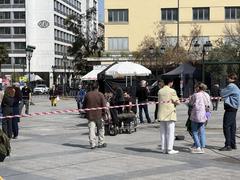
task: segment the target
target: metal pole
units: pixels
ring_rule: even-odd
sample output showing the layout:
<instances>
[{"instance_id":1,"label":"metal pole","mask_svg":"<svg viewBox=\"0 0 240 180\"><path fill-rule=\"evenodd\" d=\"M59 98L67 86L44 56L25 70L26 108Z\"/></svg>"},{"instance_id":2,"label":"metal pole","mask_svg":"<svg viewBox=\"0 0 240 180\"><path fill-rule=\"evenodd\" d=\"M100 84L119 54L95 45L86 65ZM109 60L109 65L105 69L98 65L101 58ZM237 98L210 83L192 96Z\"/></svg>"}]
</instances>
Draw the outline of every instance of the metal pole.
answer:
<instances>
[{"instance_id":1,"label":"metal pole","mask_svg":"<svg viewBox=\"0 0 240 180\"><path fill-rule=\"evenodd\" d=\"M205 83L205 49L203 45L202 58L202 82Z\"/></svg>"},{"instance_id":2,"label":"metal pole","mask_svg":"<svg viewBox=\"0 0 240 180\"><path fill-rule=\"evenodd\" d=\"M180 24L179 20L180 22L179 13L180 12L179 9L180 4L179 6L179 0L177 2L177 17L178 15L177 20L177 49L179 46L179 22Z\"/></svg>"},{"instance_id":3,"label":"metal pole","mask_svg":"<svg viewBox=\"0 0 240 180\"><path fill-rule=\"evenodd\" d=\"M28 81L30 87L30 62L31 58L29 54L28 56L28 64L29 68L28 77L29 83Z\"/></svg>"},{"instance_id":4,"label":"metal pole","mask_svg":"<svg viewBox=\"0 0 240 180\"><path fill-rule=\"evenodd\" d=\"M64 96L66 95L66 88L65 90L66 86L66 62L64 62L64 82L63 86Z\"/></svg>"},{"instance_id":5,"label":"metal pole","mask_svg":"<svg viewBox=\"0 0 240 180\"><path fill-rule=\"evenodd\" d=\"M157 80L158 74L157 66L158 68L157 63L157 55L156 58L156 73L155 71L156 78Z\"/></svg>"},{"instance_id":6,"label":"metal pole","mask_svg":"<svg viewBox=\"0 0 240 180\"><path fill-rule=\"evenodd\" d=\"M13 79L14 83L16 78L15 77L16 74L15 73L15 61L14 59L13 69L14 68Z\"/></svg>"}]
</instances>

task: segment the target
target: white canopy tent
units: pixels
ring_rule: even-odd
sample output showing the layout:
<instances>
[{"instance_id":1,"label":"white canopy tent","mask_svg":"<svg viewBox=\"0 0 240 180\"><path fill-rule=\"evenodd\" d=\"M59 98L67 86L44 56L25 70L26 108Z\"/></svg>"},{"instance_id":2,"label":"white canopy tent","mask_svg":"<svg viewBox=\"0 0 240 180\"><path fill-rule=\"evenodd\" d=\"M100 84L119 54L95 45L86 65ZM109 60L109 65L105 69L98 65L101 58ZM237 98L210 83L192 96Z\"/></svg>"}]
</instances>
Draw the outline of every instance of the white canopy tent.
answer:
<instances>
[{"instance_id":1,"label":"white canopy tent","mask_svg":"<svg viewBox=\"0 0 240 180\"><path fill-rule=\"evenodd\" d=\"M30 78L30 82L39 81L44 81L40 76L33 73L34 74L30 74ZM29 78L28 74L25 75L26 79L28 79Z\"/></svg>"},{"instance_id":2,"label":"white canopy tent","mask_svg":"<svg viewBox=\"0 0 240 180\"><path fill-rule=\"evenodd\" d=\"M127 77L129 76L131 79L131 86L132 84L132 77L135 76L149 76L151 74L151 70L150 70L143 66L139 64L131 62L119 62L108 69L105 71L106 75L109 75L114 77L112 78L126 77L126 87L127 85Z\"/></svg>"},{"instance_id":3,"label":"white canopy tent","mask_svg":"<svg viewBox=\"0 0 240 180\"><path fill-rule=\"evenodd\" d=\"M131 62L119 62L111 67L106 71L106 75L109 75L115 77L113 78L128 76L147 76L151 74L151 70L150 70L143 66L139 64Z\"/></svg>"},{"instance_id":4,"label":"white canopy tent","mask_svg":"<svg viewBox=\"0 0 240 180\"><path fill-rule=\"evenodd\" d=\"M97 77L98 73L99 73L105 69L107 67L105 66L98 66L94 67L94 69L85 75L81 78L82 81L95 80L97 80Z\"/></svg>"}]
</instances>

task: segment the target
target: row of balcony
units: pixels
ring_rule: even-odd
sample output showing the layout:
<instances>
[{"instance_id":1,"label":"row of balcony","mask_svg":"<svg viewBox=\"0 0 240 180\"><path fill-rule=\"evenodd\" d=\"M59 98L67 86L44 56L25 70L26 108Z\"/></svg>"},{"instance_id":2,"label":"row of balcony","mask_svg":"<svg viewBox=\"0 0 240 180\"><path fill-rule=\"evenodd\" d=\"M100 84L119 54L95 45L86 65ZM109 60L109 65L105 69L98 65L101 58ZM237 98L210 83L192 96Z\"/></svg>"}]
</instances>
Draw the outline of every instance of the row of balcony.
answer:
<instances>
[{"instance_id":1,"label":"row of balcony","mask_svg":"<svg viewBox=\"0 0 240 180\"><path fill-rule=\"evenodd\" d=\"M0 34L0 39L6 39L19 38L26 38L26 35L24 34Z\"/></svg>"},{"instance_id":2,"label":"row of balcony","mask_svg":"<svg viewBox=\"0 0 240 180\"><path fill-rule=\"evenodd\" d=\"M2 19L1 18L0 23L5 23L3 24L8 23L26 23L26 20L24 19Z\"/></svg>"},{"instance_id":3,"label":"row of balcony","mask_svg":"<svg viewBox=\"0 0 240 180\"><path fill-rule=\"evenodd\" d=\"M61 0L64 2L68 4L78 10L81 11L81 8L76 6L68 1L69 0Z\"/></svg>"},{"instance_id":4,"label":"row of balcony","mask_svg":"<svg viewBox=\"0 0 240 180\"><path fill-rule=\"evenodd\" d=\"M25 8L25 4L1 4L0 8Z\"/></svg>"},{"instance_id":5,"label":"row of balcony","mask_svg":"<svg viewBox=\"0 0 240 180\"><path fill-rule=\"evenodd\" d=\"M58 41L70 44L72 44L72 41L71 41L64 39L56 37L55 36L55 40Z\"/></svg>"}]
</instances>

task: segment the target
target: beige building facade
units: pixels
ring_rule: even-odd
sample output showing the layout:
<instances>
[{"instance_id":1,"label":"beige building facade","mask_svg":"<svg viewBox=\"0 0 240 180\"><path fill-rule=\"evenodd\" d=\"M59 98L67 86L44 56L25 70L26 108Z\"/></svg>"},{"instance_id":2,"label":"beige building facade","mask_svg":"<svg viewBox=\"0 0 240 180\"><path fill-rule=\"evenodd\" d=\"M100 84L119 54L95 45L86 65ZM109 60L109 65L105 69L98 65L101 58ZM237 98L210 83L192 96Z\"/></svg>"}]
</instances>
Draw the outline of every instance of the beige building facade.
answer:
<instances>
[{"instance_id":1,"label":"beige building facade","mask_svg":"<svg viewBox=\"0 0 240 180\"><path fill-rule=\"evenodd\" d=\"M105 0L105 50L108 52L129 52L136 51L140 43L141 43L145 36L155 36L154 32L156 29L156 23L159 22L166 25L166 34L173 43L177 41L178 34L180 39L184 36L189 36L194 25L197 25L201 28L200 41L204 42L208 40L213 41L220 38L227 40L226 39L224 31L226 26L235 26L240 19L240 0L200 0L202 1L194 0L153 0L149 1L143 0Z\"/></svg>"}]
</instances>

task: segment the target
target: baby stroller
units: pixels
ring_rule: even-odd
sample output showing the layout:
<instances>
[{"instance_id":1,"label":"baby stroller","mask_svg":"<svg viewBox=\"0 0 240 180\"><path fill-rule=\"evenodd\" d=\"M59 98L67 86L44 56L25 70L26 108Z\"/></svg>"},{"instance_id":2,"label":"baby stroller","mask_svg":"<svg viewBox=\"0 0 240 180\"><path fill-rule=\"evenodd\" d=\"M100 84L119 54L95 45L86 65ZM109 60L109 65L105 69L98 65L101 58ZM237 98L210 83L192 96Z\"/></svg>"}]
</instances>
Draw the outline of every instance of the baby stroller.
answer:
<instances>
[{"instance_id":1,"label":"baby stroller","mask_svg":"<svg viewBox=\"0 0 240 180\"><path fill-rule=\"evenodd\" d=\"M105 130L105 134L108 135L114 136L118 134L124 133L128 133L131 134L132 132L136 132L137 123L136 112L136 107L131 107L131 105L129 107L121 108L110 108L110 109L106 111ZM124 105L128 105L131 104L130 98L130 97L126 98L125 99ZM115 105L111 103L111 99L106 98L109 102L106 104L111 105Z\"/></svg>"},{"instance_id":2,"label":"baby stroller","mask_svg":"<svg viewBox=\"0 0 240 180\"><path fill-rule=\"evenodd\" d=\"M134 101L126 92L124 95L125 102L124 105L128 105L129 106L125 106L123 110L123 113L117 115L117 117L119 121L120 126L119 127L119 133L126 133L130 134L137 131L137 118L136 116L137 110L136 106L132 106L132 102L134 102Z\"/></svg>"}]
</instances>

